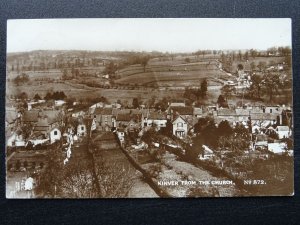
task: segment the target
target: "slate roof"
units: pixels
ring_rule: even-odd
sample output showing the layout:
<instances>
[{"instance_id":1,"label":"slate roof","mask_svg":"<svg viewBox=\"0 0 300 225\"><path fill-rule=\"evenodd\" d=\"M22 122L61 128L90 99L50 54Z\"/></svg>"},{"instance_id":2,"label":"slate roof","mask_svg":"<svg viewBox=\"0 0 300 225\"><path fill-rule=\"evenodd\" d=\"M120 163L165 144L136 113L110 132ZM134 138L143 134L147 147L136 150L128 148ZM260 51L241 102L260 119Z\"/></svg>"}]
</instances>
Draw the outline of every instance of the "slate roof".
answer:
<instances>
[{"instance_id":1,"label":"slate roof","mask_svg":"<svg viewBox=\"0 0 300 225\"><path fill-rule=\"evenodd\" d=\"M41 117L46 117L48 121L49 124L52 124L58 121L58 118L57 118L60 112L59 110L44 110L40 112L39 115Z\"/></svg>"},{"instance_id":2,"label":"slate roof","mask_svg":"<svg viewBox=\"0 0 300 225\"><path fill-rule=\"evenodd\" d=\"M130 121L131 119L131 115L129 114L118 114L116 118L117 121Z\"/></svg>"},{"instance_id":3,"label":"slate roof","mask_svg":"<svg viewBox=\"0 0 300 225\"><path fill-rule=\"evenodd\" d=\"M181 118L183 121L188 122L181 116L179 115L175 117L172 122L173 123L179 118Z\"/></svg>"},{"instance_id":4,"label":"slate roof","mask_svg":"<svg viewBox=\"0 0 300 225\"><path fill-rule=\"evenodd\" d=\"M38 121L39 111L35 110L30 110L32 111L25 111L22 117L22 121L25 122L36 122Z\"/></svg>"},{"instance_id":5,"label":"slate roof","mask_svg":"<svg viewBox=\"0 0 300 225\"><path fill-rule=\"evenodd\" d=\"M170 109L174 112L176 112L181 115L193 115L193 107L183 107L177 106L179 107L170 107Z\"/></svg>"},{"instance_id":6,"label":"slate roof","mask_svg":"<svg viewBox=\"0 0 300 225\"><path fill-rule=\"evenodd\" d=\"M203 113L202 108L199 108L195 107L194 109L194 113L193 111L194 115L201 115Z\"/></svg>"},{"instance_id":7,"label":"slate roof","mask_svg":"<svg viewBox=\"0 0 300 225\"><path fill-rule=\"evenodd\" d=\"M224 108L222 109L220 109L217 111L217 115L220 116L236 116L236 111L232 109Z\"/></svg>"},{"instance_id":8,"label":"slate roof","mask_svg":"<svg viewBox=\"0 0 300 225\"><path fill-rule=\"evenodd\" d=\"M255 114L256 113L252 114L251 112L251 119L254 120L272 120L272 121L277 119L277 115L275 114L269 113Z\"/></svg>"},{"instance_id":9,"label":"slate roof","mask_svg":"<svg viewBox=\"0 0 300 225\"><path fill-rule=\"evenodd\" d=\"M263 110L258 108L254 108L252 109L251 110L251 114L258 114L263 113Z\"/></svg>"},{"instance_id":10,"label":"slate roof","mask_svg":"<svg viewBox=\"0 0 300 225\"><path fill-rule=\"evenodd\" d=\"M239 116L249 116L250 114L250 110L244 109L235 109L236 114Z\"/></svg>"},{"instance_id":11,"label":"slate roof","mask_svg":"<svg viewBox=\"0 0 300 225\"><path fill-rule=\"evenodd\" d=\"M166 113L160 112L150 112L148 116L148 119L157 120L163 120L167 119L167 117Z\"/></svg>"},{"instance_id":12,"label":"slate roof","mask_svg":"<svg viewBox=\"0 0 300 225\"><path fill-rule=\"evenodd\" d=\"M131 110L129 109L114 109L113 107L112 111L112 115L116 116L120 114L130 114L131 112Z\"/></svg>"},{"instance_id":13,"label":"slate roof","mask_svg":"<svg viewBox=\"0 0 300 225\"><path fill-rule=\"evenodd\" d=\"M49 124L47 119L42 119L44 120L39 120L35 126L34 127L34 131L36 131L47 132L49 128Z\"/></svg>"},{"instance_id":14,"label":"slate roof","mask_svg":"<svg viewBox=\"0 0 300 225\"><path fill-rule=\"evenodd\" d=\"M99 115L113 115L113 109L111 108L96 108L94 112L94 114Z\"/></svg>"}]
</instances>

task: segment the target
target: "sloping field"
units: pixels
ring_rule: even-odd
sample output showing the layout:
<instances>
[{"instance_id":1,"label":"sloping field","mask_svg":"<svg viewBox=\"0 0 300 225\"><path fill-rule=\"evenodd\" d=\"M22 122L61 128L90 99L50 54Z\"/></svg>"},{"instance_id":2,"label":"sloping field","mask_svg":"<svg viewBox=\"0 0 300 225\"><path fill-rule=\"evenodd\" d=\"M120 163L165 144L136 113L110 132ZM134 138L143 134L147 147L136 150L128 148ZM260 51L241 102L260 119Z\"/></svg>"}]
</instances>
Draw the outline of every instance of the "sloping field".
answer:
<instances>
[{"instance_id":1,"label":"sloping field","mask_svg":"<svg viewBox=\"0 0 300 225\"><path fill-rule=\"evenodd\" d=\"M8 96L12 95L16 95L22 92L26 92L31 99L37 92L42 98L46 95L47 92L54 91L52 92L58 91L62 91L69 97L83 97L84 95L82 96L83 93L89 92L93 93L94 88L93 90L92 88L89 89L84 85L61 83L45 83L41 85L21 85L23 86L8 85L7 88L6 95Z\"/></svg>"},{"instance_id":2,"label":"sloping field","mask_svg":"<svg viewBox=\"0 0 300 225\"><path fill-rule=\"evenodd\" d=\"M206 62L186 63L178 63L178 61L176 65L170 65L166 64L162 65L147 65L145 71L146 72L160 72L181 71L192 71L212 69L216 69L217 65L216 61L208 61L210 62ZM144 68L140 65L133 65L120 70L119 70L117 74L122 77L128 76L140 73L144 73Z\"/></svg>"},{"instance_id":3,"label":"sloping field","mask_svg":"<svg viewBox=\"0 0 300 225\"><path fill-rule=\"evenodd\" d=\"M262 62L266 63L266 66L275 65L284 61L284 57L278 57L272 56L274 57L257 57L253 59L252 56L251 58L250 56L248 61L240 61L238 60L234 61L232 66L233 70L236 70L238 64L242 64L243 65L245 70L250 70L251 66L250 66L252 62L254 62L256 66L260 63L258 62ZM258 69L257 67L254 69Z\"/></svg>"},{"instance_id":4,"label":"sloping field","mask_svg":"<svg viewBox=\"0 0 300 225\"><path fill-rule=\"evenodd\" d=\"M58 77L62 75L62 74L61 70L57 69L51 69L53 70L39 71L25 71L24 73L28 75L30 79L35 80L33 79L49 78L53 79ZM8 72L7 75L8 78L13 79L18 76L21 72L19 73L15 71L11 72Z\"/></svg>"},{"instance_id":5,"label":"sloping field","mask_svg":"<svg viewBox=\"0 0 300 225\"><path fill-rule=\"evenodd\" d=\"M203 70L185 71L167 71L152 72L140 73L124 77L115 81L116 83L121 84L134 84L145 85L153 83L153 82L158 83L162 81L176 81L180 82L190 80L199 80L204 78L215 77L223 76L225 77L229 76L226 73L216 69L205 69L207 70L201 69Z\"/></svg>"}]
</instances>

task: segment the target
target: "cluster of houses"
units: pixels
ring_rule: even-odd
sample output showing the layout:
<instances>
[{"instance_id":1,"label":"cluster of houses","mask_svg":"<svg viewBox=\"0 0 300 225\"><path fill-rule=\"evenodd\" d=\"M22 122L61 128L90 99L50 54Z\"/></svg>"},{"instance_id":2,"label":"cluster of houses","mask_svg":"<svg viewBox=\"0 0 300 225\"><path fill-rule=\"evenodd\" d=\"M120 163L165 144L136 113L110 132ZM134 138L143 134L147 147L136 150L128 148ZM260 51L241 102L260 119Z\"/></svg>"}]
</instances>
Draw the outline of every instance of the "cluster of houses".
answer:
<instances>
[{"instance_id":1,"label":"cluster of houses","mask_svg":"<svg viewBox=\"0 0 300 225\"><path fill-rule=\"evenodd\" d=\"M25 142L24 133L28 133L28 140L34 145L42 144L48 142L51 144L58 140L60 140L62 135L61 130L59 125L58 116L61 112L60 110L46 109L42 110L29 110L22 113L11 110L11 111L6 110L6 143L8 147L19 146L19 147L26 146L27 142Z\"/></svg>"},{"instance_id":2,"label":"cluster of houses","mask_svg":"<svg viewBox=\"0 0 300 225\"><path fill-rule=\"evenodd\" d=\"M110 104L98 103L91 106L88 110L84 110L68 112L76 127L71 127L75 132L75 138L89 134L91 130L108 131L115 131L122 143L126 132L144 130L150 127L154 127L158 130L167 127L171 129L173 134L180 138L184 138L193 133L194 125L198 122L199 118L208 116L213 117L217 126L222 121L226 120L233 126L238 123L242 123L247 127L250 120L252 127L252 134L268 135L273 134L277 135L278 139L289 138L292 134L291 130L292 124L292 112L291 108L283 106L245 106L242 108L220 108L217 106L204 108L200 107L188 106L183 102L172 102L166 111L157 111L154 109L123 109L120 104ZM17 124L28 124L33 129L27 140L31 142L35 145L47 142L51 144L60 139L64 135L59 127L58 114L63 113L61 110L47 109L33 109L25 111L21 113L15 111L17 110L6 108L7 146L22 146L26 145L22 132L16 131ZM86 125L88 120L91 125Z\"/></svg>"}]
</instances>

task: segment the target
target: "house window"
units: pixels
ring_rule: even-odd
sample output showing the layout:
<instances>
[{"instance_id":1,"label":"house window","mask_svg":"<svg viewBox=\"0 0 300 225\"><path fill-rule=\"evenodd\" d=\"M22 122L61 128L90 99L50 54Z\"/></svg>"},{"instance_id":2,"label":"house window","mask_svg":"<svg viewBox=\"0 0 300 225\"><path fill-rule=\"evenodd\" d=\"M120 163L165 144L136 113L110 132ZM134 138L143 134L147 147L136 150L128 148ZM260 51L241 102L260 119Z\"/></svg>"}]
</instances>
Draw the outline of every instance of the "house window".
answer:
<instances>
[{"instance_id":1,"label":"house window","mask_svg":"<svg viewBox=\"0 0 300 225\"><path fill-rule=\"evenodd\" d=\"M272 113L272 109L270 109L270 113Z\"/></svg>"},{"instance_id":2,"label":"house window","mask_svg":"<svg viewBox=\"0 0 300 225\"><path fill-rule=\"evenodd\" d=\"M54 131L54 134L55 136L59 134L58 133L57 131Z\"/></svg>"},{"instance_id":3,"label":"house window","mask_svg":"<svg viewBox=\"0 0 300 225\"><path fill-rule=\"evenodd\" d=\"M183 127L183 123L182 122L178 122L180 123L177 123L177 127Z\"/></svg>"},{"instance_id":4,"label":"house window","mask_svg":"<svg viewBox=\"0 0 300 225\"><path fill-rule=\"evenodd\" d=\"M81 128L82 132L84 129L83 125Z\"/></svg>"},{"instance_id":5,"label":"house window","mask_svg":"<svg viewBox=\"0 0 300 225\"><path fill-rule=\"evenodd\" d=\"M96 118L96 115L94 115L94 118Z\"/></svg>"}]
</instances>

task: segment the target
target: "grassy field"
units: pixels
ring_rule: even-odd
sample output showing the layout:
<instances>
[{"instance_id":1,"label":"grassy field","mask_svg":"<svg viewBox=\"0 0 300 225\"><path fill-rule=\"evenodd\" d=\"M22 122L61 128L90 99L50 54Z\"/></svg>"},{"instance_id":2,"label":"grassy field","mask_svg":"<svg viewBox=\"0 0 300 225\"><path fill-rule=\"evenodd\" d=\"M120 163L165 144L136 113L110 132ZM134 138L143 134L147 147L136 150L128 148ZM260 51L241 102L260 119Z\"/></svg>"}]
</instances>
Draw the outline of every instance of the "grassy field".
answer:
<instances>
[{"instance_id":1,"label":"grassy field","mask_svg":"<svg viewBox=\"0 0 300 225\"><path fill-rule=\"evenodd\" d=\"M150 60L146 68L144 73L144 68L140 65L132 65L122 69L116 74L122 77L114 82L117 84L140 85L144 86L153 85L168 87L175 86L183 86L198 85L201 79L206 78L220 78L227 79L228 75L224 72L218 69L218 63L216 60L204 58L201 62L196 57L192 56L198 61L186 63L183 57L183 60L177 58L173 60L169 61L160 61Z\"/></svg>"},{"instance_id":2,"label":"grassy field","mask_svg":"<svg viewBox=\"0 0 300 225\"><path fill-rule=\"evenodd\" d=\"M261 57L251 58L250 56L248 61L242 60L235 60L232 65L233 72L235 72L238 64L242 64L243 65L245 70L250 70L251 66L250 66L252 62L254 62L256 66L260 63L258 62L262 62L266 63L266 66L270 66L275 64L282 63L284 61L284 57L276 57L272 56L274 57ZM258 69L257 67L254 69Z\"/></svg>"},{"instance_id":3,"label":"grassy field","mask_svg":"<svg viewBox=\"0 0 300 225\"><path fill-rule=\"evenodd\" d=\"M115 81L115 83L120 84L134 84L145 85L153 83L157 83L158 85L162 84L167 81L173 84L170 85L181 85L187 81L192 80L193 82L198 81L204 78L208 78L223 77L225 78L229 76L224 72L217 69L202 69L200 70L188 71L182 70L184 71L168 71L144 72L124 77Z\"/></svg>"},{"instance_id":4,"label":"grassy field","mask_svg":"<svg viewBox=\"0 0 300 225\"><path fill-rule=\"evenodd\" d=\"M41 71L25 71L24 73L28 75L31 80L46 78L54 79L61 76L62 74L61 70L57 69L51 69L53 70ZM12 79L16 78L21 72L19 73L15 71L11 72L10 71L7 75L7 78Z\"/></svg>"}]
</instances>

